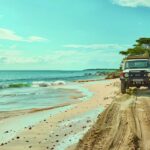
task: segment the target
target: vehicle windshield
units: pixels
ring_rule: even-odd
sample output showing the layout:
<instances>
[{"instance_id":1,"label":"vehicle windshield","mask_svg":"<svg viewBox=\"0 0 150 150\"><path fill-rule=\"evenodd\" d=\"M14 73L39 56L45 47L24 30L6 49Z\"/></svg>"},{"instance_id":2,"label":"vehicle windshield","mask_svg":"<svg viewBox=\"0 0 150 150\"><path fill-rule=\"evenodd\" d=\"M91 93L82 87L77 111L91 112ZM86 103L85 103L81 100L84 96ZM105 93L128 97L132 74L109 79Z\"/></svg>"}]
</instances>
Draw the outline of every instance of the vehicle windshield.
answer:
<instances>
[{"instance_id":1,"label":"vehicle windshield","mask_svg":"<svg viewBox=\"0 0 150 150\"><path fill-rule=\"evenodd\" d=\"M129 69L142 68L149 68L150 66L150 62L147 60L137 60L139 61L135 60L133 61L127 61L125 64L125 69Z\"/></svg>"}]
</instances>

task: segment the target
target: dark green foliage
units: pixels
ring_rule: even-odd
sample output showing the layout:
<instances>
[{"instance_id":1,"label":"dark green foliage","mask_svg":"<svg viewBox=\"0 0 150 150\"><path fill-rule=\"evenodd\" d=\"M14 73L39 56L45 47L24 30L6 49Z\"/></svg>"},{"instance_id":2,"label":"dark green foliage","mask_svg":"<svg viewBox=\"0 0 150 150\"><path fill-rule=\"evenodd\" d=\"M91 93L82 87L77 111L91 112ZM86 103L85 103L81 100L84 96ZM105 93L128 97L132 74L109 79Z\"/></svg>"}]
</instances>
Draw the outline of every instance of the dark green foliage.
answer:
<instances>
[{"instance_id":1,"label":"dark green foliage","mask_svg":"<svg viewBox=\"0 0 150 150\"><path fill-rule=\"evenodd\" d=\"M144 44L148 44L149 46L150 42L150 38L141 38L135 41L140 45Z\"/></svg>"},{"instance_id":2,"label":"dark green foliage","mask_svg":"<svg viewBox=\"0 0 150 150\"><path fill-rule=\"evenodd\" d=\"M131 55L140 55L145 53L149 53L150 56L150 38L141 38L137 40L136 39L136 44L132 47L134 48L130 48L124 51L122 51L119 53L126 56Z\"/></svg>"}]
</instances>

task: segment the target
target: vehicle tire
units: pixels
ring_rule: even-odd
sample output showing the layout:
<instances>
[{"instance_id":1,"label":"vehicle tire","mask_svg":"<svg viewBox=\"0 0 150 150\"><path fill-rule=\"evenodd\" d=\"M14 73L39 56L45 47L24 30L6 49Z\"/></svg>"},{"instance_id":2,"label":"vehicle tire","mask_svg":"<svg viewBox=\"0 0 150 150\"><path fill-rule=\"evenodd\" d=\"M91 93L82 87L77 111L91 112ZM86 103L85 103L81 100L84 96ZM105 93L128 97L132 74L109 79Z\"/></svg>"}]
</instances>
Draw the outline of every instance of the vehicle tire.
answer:
<instances>
[{"instance_id":1,"label":"vehicle tire","mask_svg":"<svg viewBox=\"0 0 150 150\"><path fill-rule=\"evenodd\" d=\"M125 81L121 81L121 93L124 94L126 93L126 82Z\"/></svg>"},{"instance_id":2,"label":"vehicle tire","mask_svg":"<svg viewBox=\"0 0 150 150\"><path fill-rule=\"evenodd\" d=\"M129 89L129 84L126 84L126 89Z\"/></svg>"},{"instance_id":3,"label":"vehicle tire","mask_svg":"<svg viewBox=\"0 0 150 150\"><path fill-rule=\"evenodd\" d=\"M139 85L135 86L139 89L141 86Z\"/></svg>"}]
</instances>

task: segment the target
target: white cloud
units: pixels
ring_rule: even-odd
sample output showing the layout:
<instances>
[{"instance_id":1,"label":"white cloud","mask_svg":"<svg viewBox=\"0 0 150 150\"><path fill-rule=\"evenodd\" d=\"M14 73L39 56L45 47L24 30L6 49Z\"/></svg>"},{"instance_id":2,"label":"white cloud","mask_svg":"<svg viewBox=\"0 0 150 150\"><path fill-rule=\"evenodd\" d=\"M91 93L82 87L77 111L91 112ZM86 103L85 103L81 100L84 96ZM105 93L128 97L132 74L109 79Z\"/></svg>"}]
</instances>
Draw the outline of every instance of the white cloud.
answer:
<instances>
[{"instance_id":1,"label":"white cloud","mask_svg":"<svg viewBox=\"0 0 150 150\"><path fill-rule=\"evenodd\" d=\"M120 5L120 6L131 7L136 7L141 6L146 7L150 7L150 0L113 0L114 3Z\"/></svg>"},{"instance_id":2,"label":"white cloud","mask_svg":"<svg viewBox=\"0 0 150 150\"><path fill-rule=\"evenodd\" d=\"M47 39L42 37L36 36L32 36L28 38L27 41L32 42L38 42L47 41Z\"/></svg>"},{"instance_id":3,"label":"white cloud","mask_svg":"<svg viewBox=\"0 0 150 150\"><path fill-rule=\"evenodd\" d=\"M89 49L102 49L100 50L107 49L123 49L129 47L129 45L125 45L113 44L94 44L86 45L74 44L70 44L68 45L64 45L64 47L69 48L74 48Z\"/></svg>"},{"instance_id":4,"label":"white cloud","mask_svg":"<svg viewBox=\"0 0 150 150\"><path fill-rule=\"evenodd\" d=\"M31 51L17 50L17 49L16 45L12 45L6 48L1 47L0 56L0 63L2 67L7 66L9 69L11 65L12 68L16 68L16 66L18 66L25 67L20 69L35 69L35 67L37 67L36 69L53 69L51 70L60 69L70 69L74 70L78 69L95 68L110 68L114 67L115 68L119 67L122 57L118 52L129 45L109 44L99 44L83 45L72 44L68 45L65 45L66 49L60 50L54 50L50 49L50 50L43 51L40 55L35 53L29 52Z\"/></svg>"},{"instance_id":5,"label":"white cloud","mask_svg":"<svg viewBox=\"0 0 150 150\"><path fill-rule=\"evenodd\" d=\"M2 28L0 28L0 39L3 40L17 41L20 42L42 42L47 40L48 39L38 36L31 36L26 38L22 36L18 35L13 31L8 29Z\"/></svg>"},{"instance_id":6,"label":"white cloud","mask_svg":"<svg viewBox=\"0 0 150 150\"><path fill-rule=\"evenodd\" d=\"M0 29L0 39L6 40L19 41L23 41L23 37L16 35L15 32L12 31L7 29L1 28Z\"/></svg>"},{"instance_id":7,"label":"white cloud","mask_svg":"<svg viewBox=\"0 0 150 150\"><path fill-rule=\"evenodd\" d=\"M95 68L107 68L118 67L121 61L122 57L122 56L119 55L119 51L112 51L108 53L105 51L93 50L95 51L89 51L85 50L79 51L75 49L76 50L64 50L50 51L39 56L40 55L33 54L31 56L30 52L26 52L18 50L1 50L0 53L0 62L1 66L7 66L9 69L11 65L14 68L19 65L26 68L27 69L32 68L33 70L36 65L39 69L53 69L51 70L58 69L72 69L72 70L76 69ZM23 69L25 68L20 68Z\"/></svg>"},{"instance_id":8,"label":"white cloud","mask_svg":"<svg viewBox=\"0 0 150 150\"><path fill-rule=\"evenodd\" d=\"M11 65L16 64L14 65L19 64L30 64L37 63L39 62L39 58L38 57L26 56L25 56L23 52L19 50L1 50L0 53L1 54L0 57L0 63L5 64Z\"/></svg>"},{"instance_id":9,"label":"white cloud","mask_svg":"<svg viewBox=\"0 0 150 150\"><path fill-rule=\"evenodd\" d=\"M65 51L61 50L63 51L58 51L47 55L47 62L51 62L51 66L54 66L55 68L66 69L77 69L94 68L106 68L104 67L112 68L119 67L120 63L122 59L122 56L119 55L119 51L110 51L112 52L95 50L94 51L80 50L82 51L72 50L67 50L69 51L63 50ZM60 68L61 67L63 68Z\"/></svg>"}]
</instances>

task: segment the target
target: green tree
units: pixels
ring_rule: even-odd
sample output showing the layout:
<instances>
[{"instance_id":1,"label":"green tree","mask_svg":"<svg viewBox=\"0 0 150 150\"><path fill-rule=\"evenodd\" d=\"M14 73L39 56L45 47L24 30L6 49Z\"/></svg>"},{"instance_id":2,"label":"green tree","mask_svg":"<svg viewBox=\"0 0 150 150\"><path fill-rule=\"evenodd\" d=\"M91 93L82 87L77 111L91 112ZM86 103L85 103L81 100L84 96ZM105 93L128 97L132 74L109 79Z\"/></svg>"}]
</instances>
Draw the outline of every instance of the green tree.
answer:
<instances>
[{"instance_id":1,"label":"green tree","mask_svg":"<svg viewBox=\"0 0 150 150\"><path fill-rule=\"evenodd\" d=\"M122 51L119 53L126 56L133 55L139 55L147 53L150 55L150 38L141 38L137 40L136 39L136 44L133 45L133 48L130 48L124 51Z\"/></svg>"}]
</instances>

